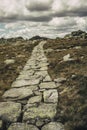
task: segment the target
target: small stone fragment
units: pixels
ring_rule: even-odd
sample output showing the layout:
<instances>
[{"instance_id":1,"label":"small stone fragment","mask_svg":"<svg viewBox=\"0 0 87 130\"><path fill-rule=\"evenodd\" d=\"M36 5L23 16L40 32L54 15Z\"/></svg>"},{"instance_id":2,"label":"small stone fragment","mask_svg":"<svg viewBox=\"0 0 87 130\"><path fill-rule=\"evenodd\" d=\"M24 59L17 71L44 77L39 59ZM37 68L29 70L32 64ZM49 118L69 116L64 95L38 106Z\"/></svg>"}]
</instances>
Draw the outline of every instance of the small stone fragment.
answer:
<instances>
[{"instance_id":1,"label":"small stone fragment","mask_svg":"<svg viewBox=\"0 0 87 130\"><path fill-rule=\"evenodd\" d=\"M62 83L66 82L67 79L62 77L58 78L53 80L57 83Z\"/></svg>"},{"instance_id":2,"label":"small stone fragment","mask_svg":"<svg viewBox=\"0 0 87 130\"><path fill-rule=\"evenodd\" d=\"M16 63L15 62L15 60L13 59L8 59L3 62L7 65Z\"/></svg>"}]
</instances>

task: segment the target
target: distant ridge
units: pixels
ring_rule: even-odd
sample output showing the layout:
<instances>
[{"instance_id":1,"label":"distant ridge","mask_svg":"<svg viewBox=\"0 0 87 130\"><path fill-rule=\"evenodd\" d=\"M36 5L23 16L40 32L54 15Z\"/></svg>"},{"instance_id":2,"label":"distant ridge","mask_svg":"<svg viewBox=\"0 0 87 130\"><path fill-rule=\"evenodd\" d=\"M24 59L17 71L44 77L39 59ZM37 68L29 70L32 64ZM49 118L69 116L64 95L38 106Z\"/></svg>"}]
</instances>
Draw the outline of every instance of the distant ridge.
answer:
<instances>
[{"instance_id":1,"label":"distant ridge","mask_svg":"<svg viewBox=\"0 0 87 130\"><path fill-rule=\"evenodd\" d=\"M33 37L28 40L48 40L50 38L42 37L41 37L37 35Z\"/></svg>"}]
</instances>

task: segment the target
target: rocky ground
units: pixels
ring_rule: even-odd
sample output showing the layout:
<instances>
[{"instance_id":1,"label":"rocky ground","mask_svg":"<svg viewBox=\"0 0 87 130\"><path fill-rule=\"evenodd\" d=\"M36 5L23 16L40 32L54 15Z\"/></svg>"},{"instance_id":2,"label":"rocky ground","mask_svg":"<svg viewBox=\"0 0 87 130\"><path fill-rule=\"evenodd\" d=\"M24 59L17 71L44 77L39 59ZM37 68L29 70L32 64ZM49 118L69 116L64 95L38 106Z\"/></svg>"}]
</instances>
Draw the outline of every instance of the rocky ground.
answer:
<instances>
[{"instance_id":1,"label":"rocky ground","mask_svg":"<svg viewBox=\"0 0 87 130\"><path fill-rule=\"evenodd\" d=\"M0 101L1 99L2 101L1 96L5 91L11 87L11 84L15 79L18 75L20 71L21 71L29 57L31 56L31 53L34 47L38 44L37 42L33 43L29 41L19 41L15 42L9 41L7 44L6 42L4 43L0 41Z\"/></svg>"},{"instance_id":2,"label":"rocky ground","mask_svg":"<svg viewBox=\"0 0 87 130\"><path fill-rule=\"evenodd\" d=\"M61 84L58 89L59 91L59 103L58 108L57 119L62 122L65 126L65 129L68 130L86 130L87 128L87 40L79 40L72 39L74 40L66 39L58 40L49 40L49 41L44 47L46 56L48 57L49 63L49 67L48 71L51 77L56 83L60 83Z\"/></svg>"},{"instance_id":3,"label":"rocky ground","mask_svg":"<svg viewBox=\"0 0 87 130\"><path fill-rule=\"evenodd\" d=\"M10 130L14 129L25 130L55 130L86 130L87 128L87 71L87 40L63 39L55 40L47 40L47 42L28 42L16 43L12 45L10 44L0 45L0 51L1 56L0 61L1 65L0 74L1 81L0 82L1 95L3 94L0 105L0 130ZM44 50L42 49L44 45ZM33 47L34 48L33 52L32 52Z\"/></svg>"}]
</instances>

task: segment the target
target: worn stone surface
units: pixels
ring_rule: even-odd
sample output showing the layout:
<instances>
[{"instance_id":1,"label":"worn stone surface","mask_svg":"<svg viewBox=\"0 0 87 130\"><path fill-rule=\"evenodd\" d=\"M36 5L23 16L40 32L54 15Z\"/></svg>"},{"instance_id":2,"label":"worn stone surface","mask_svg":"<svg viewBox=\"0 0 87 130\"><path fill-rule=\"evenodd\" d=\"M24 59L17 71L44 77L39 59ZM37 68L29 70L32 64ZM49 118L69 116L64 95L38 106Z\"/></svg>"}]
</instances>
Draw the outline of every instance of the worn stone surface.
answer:
<instances>
[{"instance_id":1,"label":"worn stone surface","mask_svg":"<svg viewBox=\"0 0 87 130\"><path fill-rule=\"evenodd\" d=\"M2 121L12 122L16 122L18 119L21 113L21 104L12 102L0 102L0 119L4 120Z\"/></svg>"},{"instance_id":2,"label":"worn stone surface","mask_svg":"<svg viewBox=\"0 0 87 130\"><path fill-rule=\"evenodd\" d=\"M7 91L5 93L3 96L3 98L11 100L19 100L24 99L33 95L33 94L32 90L28 87L24 87L22 88L14 88Z\"/></svg>"},{"instance_id":3,"label":"worn stone surface","mask_svg":"<svg viewBox=\"0 0 87 130\"><path fill-rule=\"evenodd\" d=\"M36 119L38 117L43 119L44 118L50 118L51 119L55 117L56 113L56 104L47 104L43 103L41 104L37 107L33 107L26 110L28 111L25 111L23 119L24 121L28 121L30 119L31 120L32 119Z\"/></svg>"},{"instance_id":4,"label":"worn stone surface","mask_svg":"<svg viewBox=\"0 0 87 130\"><path fill-rule=\"evenodd\" d=\"M48 90L44 91L43 95L44 99L44 102L49 103L57 103L58 101L58 94L57 90L53 89L52 90Z\"/></svg>"},{"instance_id":5,"label":"worn stone surface","mask_svg":"<svg viewBox=\"0 0 87 130\"><path fill-rule=\"evenodd\" d=\"M22 87L30 85L35 85L39 84L40 80L39 79L35 79L29 80L31 79L27 80L23 80L25 79L21 80L16 80L12 85L12 87L16 87L14 88L18 87Z\"/></svg>"},{"instance_id":6,"label":"worn stone surface","mask_svg":"<svg viewBox=\"0 0 87 130\"><path fill-rule=\"evenodd\" d=\"M46 124L48 125L43 126L41 130L64 130L64 126L60 123L55 122L51 122L51 123Z\"/></svg>"},{"instance_id":7,"label":"worn stone surface","mask_svg":"<svg viewBox=\"0 0 87 130\"><path fill-rule=\"evenodd\" d=\"M13 125L12 123L8 129L9 130L39 130L36 126L22 123L13 123Z\"/></svg>"},{"instance_id":8,"label":"worn stone surface","mask_svg":"<svg viewBox=\"0 0 87 130\"><path fill-rule=\"evenodd\" d=\"M57 88L56 84L53 82L44 82L39 85L40 89L50 89Z\"/></svg>"}]
</instances>

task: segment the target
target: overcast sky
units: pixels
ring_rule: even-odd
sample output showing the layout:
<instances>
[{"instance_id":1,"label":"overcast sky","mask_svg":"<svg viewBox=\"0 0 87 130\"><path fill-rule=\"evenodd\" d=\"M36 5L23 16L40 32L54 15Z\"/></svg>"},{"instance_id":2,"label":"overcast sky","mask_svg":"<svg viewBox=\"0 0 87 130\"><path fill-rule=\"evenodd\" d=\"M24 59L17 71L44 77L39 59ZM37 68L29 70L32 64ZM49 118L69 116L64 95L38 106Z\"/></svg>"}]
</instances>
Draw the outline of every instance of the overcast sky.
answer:
<instances>
[{"instance_id":1,"label":"overcast sky","mask_svg":"<svg viewBox=\"0 0 87 130\"><path fill-rule=\"evenodd\" d=\"M13 37L22 36L25 38L29 38L36 35L44 36L54 38L58 36L63 36L68 33L75 30L81 29L85 31L87 30L87 0L0 0L0 37Z\"/></svg>"}]
</instances>

